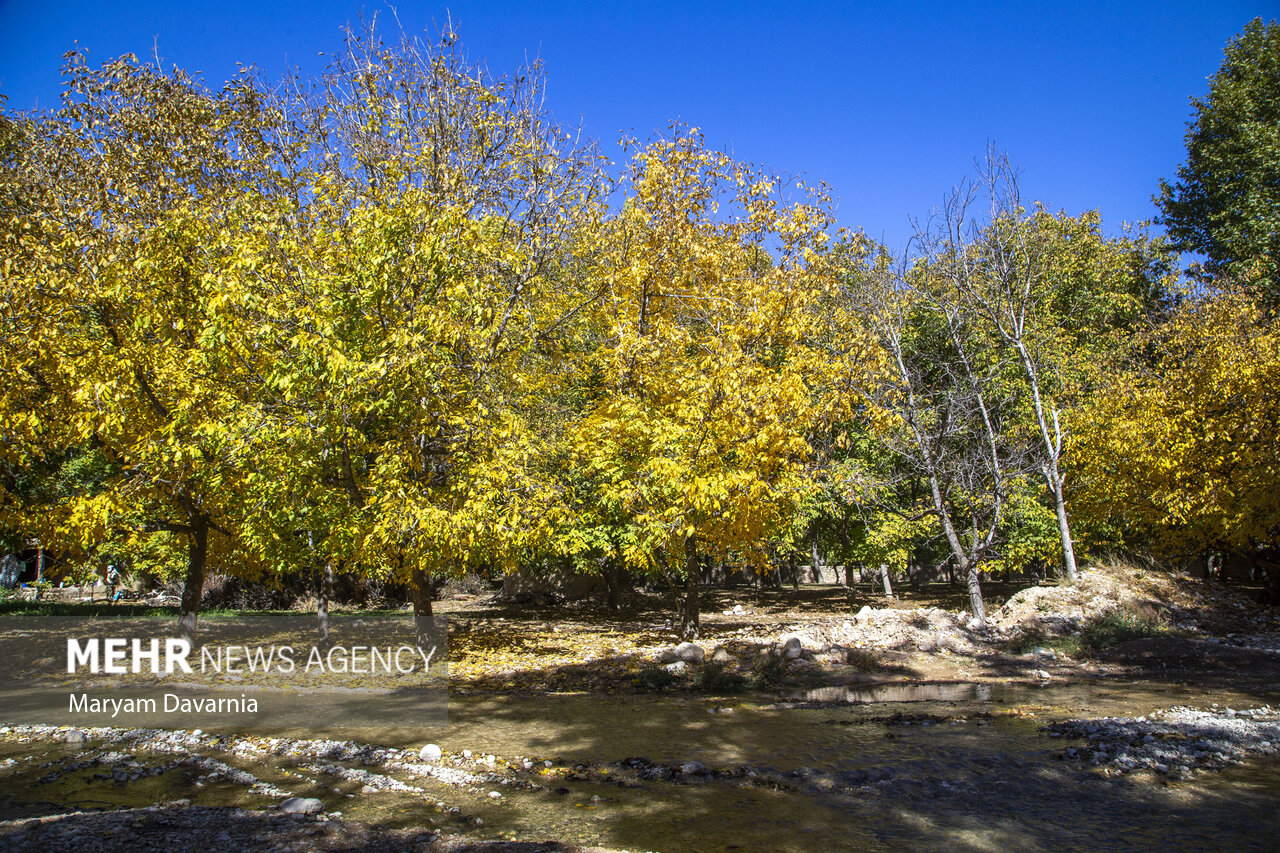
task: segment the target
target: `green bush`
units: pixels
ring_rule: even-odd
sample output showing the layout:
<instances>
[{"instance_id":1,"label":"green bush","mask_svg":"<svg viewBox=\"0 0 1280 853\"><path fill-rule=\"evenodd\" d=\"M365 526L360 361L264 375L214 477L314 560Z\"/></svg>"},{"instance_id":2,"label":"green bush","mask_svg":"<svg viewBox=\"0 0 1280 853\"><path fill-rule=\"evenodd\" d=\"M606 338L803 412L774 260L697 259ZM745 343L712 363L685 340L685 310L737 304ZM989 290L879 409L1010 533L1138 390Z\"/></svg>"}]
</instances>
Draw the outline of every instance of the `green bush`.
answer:
<instances>
[{"instance_id":1,"label":"green bush","mask_svg":"<svg viewBox=\"0 0 1280 853\"><path fill-rule=\"evenodd\" d=\"M677 682L677 676L660 667L647 667L636 674L634 681L637 688L644 690L664 690Z\"/></svg>"},{"instance_id":2,"label":"green bush","mask_svg":"<svg viewBox=\"0 0 1280 853\"><path fill-rule=\"evenodd\" d=\"M882 661L875 651L859 647L856 647L848 650L846 661L860 671L865 672L875 672L883 667Z\"/></svg>"},{"instance_id":3,"label":"green bush","mask_svg":"<svg viewBox=\"0 0 1280 853\"><path fill-rule=\"evenodd\" d=\"M1139 606L1129 606L1114 609L1099 616L1085 625L1081 632L1080 639L1081 647L1088 650L1097 650L1131 640L1156 637L1168 634L1169 630L1161 618L1151 609Z\"/></svg>"},{"instance_id":4,"label":"green bush","mask_svg":"<svg viewBox=\"0 0 1280 853\"><path fill-rule=\"evenodd\" d=\"M763 689L775 686L781 681L785 673L785 661L776 652L771 651L761 655L754 660L752 668L753 672L748 681L751 686L758 689Z\"/></svg>"},{"instance_id":5,"label":"green bush","mask_svg":"<svg viewBox=\"0 0 1280 853\"><path fill-rule=\"evenodd\" d=\"M1078 655L1082 649L1081 636L1077 634L1047 635L1033 630L1025 633L1010 642L1006 648L1013 654L1025 654L1031 652L1037 648L1044 648L1052 650L1058 654L1070 657Z\"/></svg>"},{"instance_id":6,"label":"green bush","mask_svg":"<svg viewBox=\"0 0 1280 853\"><path fill-rule=\"evenodd\" d=\"M744 676L732 671L717 663L708 663L699 672L694 682L694 686L701 691L711 693L718 693L733 692L741 689L747 684L747 680Z\"/></svg>"}]
</instances>

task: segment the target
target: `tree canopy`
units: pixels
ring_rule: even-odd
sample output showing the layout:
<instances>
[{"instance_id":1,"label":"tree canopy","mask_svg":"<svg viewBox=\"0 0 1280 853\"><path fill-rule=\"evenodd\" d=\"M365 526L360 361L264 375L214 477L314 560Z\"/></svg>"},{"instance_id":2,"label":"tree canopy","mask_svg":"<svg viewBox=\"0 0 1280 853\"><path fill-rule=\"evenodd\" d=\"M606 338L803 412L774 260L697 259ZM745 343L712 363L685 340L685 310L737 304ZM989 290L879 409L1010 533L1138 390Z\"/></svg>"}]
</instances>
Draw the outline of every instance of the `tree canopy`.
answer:
<instances>
[{"instance_id":1,"label":"tree canopy","mask_svg":"<svg viewBox=\"0 0 1280 853\"><path fill-rule=\"evenodd\" d=\"M1162 180L1156 201L1162 213L1160 220L1180 250L1206 254L1211 272L1249 278L1267 289L1272 301L1280 297L1280 23L1256 18L1226 46L1224 62L1211 78L1207 95L1191 98L1194 114L1186 133L1187 159L1172 184Z\"/></svg>"}]
</instances>

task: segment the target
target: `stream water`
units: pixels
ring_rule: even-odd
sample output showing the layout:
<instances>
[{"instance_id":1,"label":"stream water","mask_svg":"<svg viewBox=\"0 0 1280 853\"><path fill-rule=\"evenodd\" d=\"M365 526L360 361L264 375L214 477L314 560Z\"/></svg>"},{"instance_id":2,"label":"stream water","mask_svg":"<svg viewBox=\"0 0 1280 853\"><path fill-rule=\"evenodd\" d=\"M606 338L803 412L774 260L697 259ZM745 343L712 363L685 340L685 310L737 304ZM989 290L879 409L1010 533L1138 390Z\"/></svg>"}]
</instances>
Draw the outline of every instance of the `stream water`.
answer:
<instances>
[{"instance_id":1,"label":"stream water","mask_svg":"<svg viewBox=\"0 0 1280 853\"><path fill-rule=\"evenodd\" d=\"M408 748L435 741L447 751L549 760L562 773L541 779L539 789L504 788L500 799L417 779L433 797L385 792L362 794L357 784L316 779L282 757L244 765L259 778L302 796L317 796L345 816L395 826L436 826L482 838L553 839L641 851L705 851L944 850L953 851L1280 850L1280 762L1272 759L1172 783L1105 775L1053 757L1063 744L1038 731L1044 723L1062 718L1144 714L1176 704L1248 707L1280 698L1157 684L1107 683L1036 688L957 684L825 689L794 694L721 697L651 695L453 696L447 728L384 727L334 732L343 739ZM70 806L107 808L189 797L197 804L238 804L260 808L276 802L223 782L198 789L177 769L128 784L81 775L41 784L39 763L52 767L74 754L70 746L0 741L0 759L39 757L0 771L0 817L47 813ZM639 778L627 768L677 766L687 761L732 774ZM324 733L288 731L294 737Z\"/></svg>"}]
</instances>

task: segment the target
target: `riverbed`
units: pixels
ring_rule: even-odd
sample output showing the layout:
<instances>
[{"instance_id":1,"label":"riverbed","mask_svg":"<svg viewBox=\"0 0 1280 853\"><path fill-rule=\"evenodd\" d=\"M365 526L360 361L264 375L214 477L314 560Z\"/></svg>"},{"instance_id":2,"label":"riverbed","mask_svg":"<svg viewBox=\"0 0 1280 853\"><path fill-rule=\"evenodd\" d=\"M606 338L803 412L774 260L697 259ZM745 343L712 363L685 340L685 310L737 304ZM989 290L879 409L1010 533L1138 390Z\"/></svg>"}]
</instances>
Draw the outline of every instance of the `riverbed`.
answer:
<instances>
[{"instance_id":1,"label":"riverbed","mask_svg":"<svg viewBox=\"0 0 1280 853\"><path fill-rule=\"evenodd\" d=\"M1065 753L1081 743L1045 727L1064 720L1144 716L1174 705L1241 710L1280 703L1277 693L1214 691L1173 683L1113 680L1050 686L893 683L879 686L723 696L688 694L454 695L445 727L390 726L278 732L275 748L232 749L233 732L203 733L174 752L140 738L101 739L89 731L83 743L66 743L64 734L11 731L0 738L0 819L187 800L195 807L235 805L262 811L277 808L283 794L319 798L333 818L485 839L549 840L637 851L990 850L1274 850L1280 829L1280 760L1262 754L1219 769L1172 778L1152 773L1124 773ZM329 760L295 746L327 734L340 744L381 746L385 751L337 750ZM442 747L440 766L455 769L470 781L427 773L414 756L426 742ZM209 770L211 760L253 776L258 788ZM238 742L270 745L273 733L254 732Z\"/></svg>"}]
</instances>

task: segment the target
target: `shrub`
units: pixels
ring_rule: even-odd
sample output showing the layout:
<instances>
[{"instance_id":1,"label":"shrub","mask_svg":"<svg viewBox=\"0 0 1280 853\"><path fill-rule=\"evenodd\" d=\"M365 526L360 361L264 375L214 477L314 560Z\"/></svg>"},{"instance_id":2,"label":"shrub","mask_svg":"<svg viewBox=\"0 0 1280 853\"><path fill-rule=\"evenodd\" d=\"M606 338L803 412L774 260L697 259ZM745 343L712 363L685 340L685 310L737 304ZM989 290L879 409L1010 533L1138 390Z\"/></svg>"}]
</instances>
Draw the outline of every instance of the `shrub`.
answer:
<instances>
[{"instance_id":1,"label":"shrub","mask_svg":"<svg viewBox=\"0 0 1280 853\"><path fill-rule=\"evenodd\" d=\"M874 651L859 647L847 650L846 662L860 671L869 672L878 670L882 666L880 658Z\"/></svg>"},{"instance_id":2,"label":"shrub","mask_svg":"<svg viewBox=\"0 0 1280 853\"><path fill-rule=\"evenodd\" d=\"M1035 630L1029 630L1008 643L1007 650L1015 654L1026 654L1037 648L1044 648L1053 650L1059 654L1071 657L1079 654L1082 648L1081 638L1079 634L1047 635Z\"/></svg>"},{"instance_id":3,"label":"shrub","mask_svg":"<svg viewBox=\"0 0 1280 853\"><path fill-rule=\"evenodd\" d=\"M1092 650L1101 649L1131 640L1155 637L1169 633L1167 626L1155 611L1146 607L1130 605L1117 608L1102 614L1084 626L1080 636L1080 645L1085 649Z\"/></svg>"},{"instance_id":4,"label":"shrub","mask_svg":"<svg viewBox=\"0 0 1280 853\"><path fill-rule=\"evenodd\" d=\"M782 657L775 652L770 651L757 657L753 663L753 671L749 681L750 686L760 689L774 686L781 681L785 673L785 662Z\"/></svg>"},{"instance_id":5,"label":"shrub","mask_svg":"<svg viewBox=\"0 0 1280 853\"><path fill-rule=\"evenodd\" d=\"M634 681L637 688L644 690L663 690L673 685L678 679L674 674L660 667L647 667L636 674Z\"/></svg>"},{"instance_id":6,"label":"shrub","mask_svg":"<svg viewBox=\"0 0 1280 853\"><path fill-rule=\"evenodd\" d=\"M707 663L702 668L695 679L694 684L695 688L703 692L714 693L733 692L741 689L747 684L747 679L743 676L726 668L720 664L714 663Z\"/></svg>"}]
</instances>

